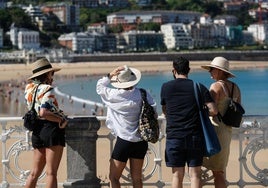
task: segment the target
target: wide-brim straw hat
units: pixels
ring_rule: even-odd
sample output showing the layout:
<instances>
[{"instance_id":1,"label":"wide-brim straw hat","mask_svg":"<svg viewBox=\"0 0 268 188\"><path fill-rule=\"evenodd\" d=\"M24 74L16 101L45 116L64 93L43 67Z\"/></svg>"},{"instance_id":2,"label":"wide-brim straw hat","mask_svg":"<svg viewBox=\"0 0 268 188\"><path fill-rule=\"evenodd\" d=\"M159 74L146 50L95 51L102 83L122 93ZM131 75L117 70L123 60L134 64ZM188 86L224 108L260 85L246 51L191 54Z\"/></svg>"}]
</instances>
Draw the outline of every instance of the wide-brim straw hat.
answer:
<instances>
[{"instance_id":1,"label":"wide-brim straw hat","mask_svg":"<svg viewBox=\"0 0 268 188\"><path fill-rule=\"evenodd\" d=\"M141 73L138 69L130 67L129 67L125 65L124 68L125 66L124 70L120 71L120 72L117 76L113 76L111 79L111 85L115 87L115 88L124 89L132 87L136 85L137 85L141 78Z\"/></svg>"},{"instance_id":2,"label":"wide-brim straw hat","mask_svg":"<svg viewBox=\"0 0 268 188\"><path fill-rule=\"evenodd\" d=\"M210 70L210 68L215 68L225 72L228 73L228 77L235 77L235 75L231 72L229 70L229 61L223 57L215 57L209 65L200 66L203 68L207 70Z\"/></svg>"},{"instance_id":3,"label":"wide-brim straw hat","mask_svg":"<svg viewBox=\"0 0 268 188\"><path fill-rule=\"evenodd\" d=\"M41 58L43 59L40 59L31 64L32 70L33 75L27 79L30 80L36 77L44 74L51 71L57 72L58 71L62 69L58 68L53 68L51 64L46 58Z\"/></svg>"}]
</instances>

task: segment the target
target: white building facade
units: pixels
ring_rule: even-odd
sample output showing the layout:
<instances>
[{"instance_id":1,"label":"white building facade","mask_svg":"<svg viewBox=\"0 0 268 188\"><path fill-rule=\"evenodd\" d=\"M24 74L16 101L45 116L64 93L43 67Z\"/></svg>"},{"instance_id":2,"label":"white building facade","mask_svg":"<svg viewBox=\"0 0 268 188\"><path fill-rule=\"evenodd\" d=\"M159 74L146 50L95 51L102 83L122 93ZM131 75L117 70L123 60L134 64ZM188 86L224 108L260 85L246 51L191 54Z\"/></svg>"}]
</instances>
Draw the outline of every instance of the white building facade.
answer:
<instances>
[{"instance_id":1,"label":"white building facade","mask_svg":"<svg viewBox=\"0 0 268 188\"><path fill-rule=\"evenodd\" d=\"M18 34L18 49L38 49L40 48L39 33L40 32L34 31L30 31L24 30L26 31L19 31Z\"/></svg>"},{"instance_id":2,"label":"white building facade","mask_svg":"<svg viewBox=\"0 0 268 188\"><path fill-rule=\"evenodd\" d=\"M13 46L18 48L19 49L23 50L26 49L31 49L36 50L40 48L39 33L38 31L34 31L23 28L19 28L12 24L10 30L9 35L10 33L10 39L12 43Z\"/></svg>"},{"instance_id":3,"label":"white building facade","mask_svg":"<svg viewBox=\"0 0 268 188\"><path fill-rule=\"evenodd\" d=\"M181 48L186 49L193 48L193 40L191 36L189 34L187 30L186 25L178 23L179 24L167 24L161 25L161 32L163 33L164 37L164 42L168 50L169 49L179 49Z\"/></svg>"},{"instance_id":4,"label":"white building facade","mask_svg":"<svg viewBox=\"0 0 268 188\"><path fill-rule=\"evenodd\" d=\"M268 44L268 23L263 23L261 24L257 23L255 24L251 24L247 29L248 32L252 33L254 40L258 43L263 44L265 44L263 43Z\"/></svg>"}]
</instances>

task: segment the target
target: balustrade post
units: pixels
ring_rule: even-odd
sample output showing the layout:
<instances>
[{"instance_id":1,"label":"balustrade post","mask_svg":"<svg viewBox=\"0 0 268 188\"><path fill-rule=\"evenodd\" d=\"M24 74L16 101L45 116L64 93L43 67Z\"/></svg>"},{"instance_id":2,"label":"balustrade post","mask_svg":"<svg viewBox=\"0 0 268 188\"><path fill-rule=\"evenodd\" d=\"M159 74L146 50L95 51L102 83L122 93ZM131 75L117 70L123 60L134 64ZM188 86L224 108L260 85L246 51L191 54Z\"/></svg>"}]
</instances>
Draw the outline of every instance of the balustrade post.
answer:
<instances>
[{"instance_id":1,"label":"balustrade post","mask_svg":"<svg viewBox=\"0 0 268 188\"><path fill-rule=\"evenodd\" d=\"M100 127L100 122L94 117L75 117L69 121L69 125L66 129L67 156L67 179L65 183L64 181L63 187L68 188L99 188L101 187L100 183L100 179L96 177L96 142L98 137L97 132Z\"/></svg>"}]
</instances>

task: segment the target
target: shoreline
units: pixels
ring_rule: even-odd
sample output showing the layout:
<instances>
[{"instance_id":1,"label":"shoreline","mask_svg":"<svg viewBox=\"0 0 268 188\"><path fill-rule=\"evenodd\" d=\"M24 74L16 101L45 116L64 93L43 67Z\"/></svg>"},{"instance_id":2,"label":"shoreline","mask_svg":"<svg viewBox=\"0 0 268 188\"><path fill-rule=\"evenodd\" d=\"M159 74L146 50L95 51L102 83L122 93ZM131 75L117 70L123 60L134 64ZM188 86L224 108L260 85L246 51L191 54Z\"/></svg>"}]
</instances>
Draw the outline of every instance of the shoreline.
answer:
<instances>
[{"instance_id":1,"label":"shoreline","mask_svg":"<svg viewBox=\"0 0 268 188\"><path fill-rule=\"evenodd\" d=\"M52 63L53 68L54 67L63 69L55 74L55 80L67 80L79 78L84 78L92 76L96 76L105 75L118 66L126 65L137 68L144 74L165 73L172 71L172 62L164 61L159 62L147 61L140 61L138 62L128 61L126 62L104 62L90 63L86 62L74 63ZM0 113L3 116L17 115L22 116L25 112L25 107L22 102L23 98L24 89L28 77L31 76L31 66L22 64L2 64L0 68L1 72L0 77L0 100L3 104ZM56 93L60 96L59 100L64 107L64 108L68 108L70 114L75 114L74 107L81 107L81 113L92 113L90 110L97 106L100 110L104 104L100 104L95 101L78 99L74 96L71 97L61 93ZM230 70L264 69L268 69L268 61L257 62L233 61L230 64ZM210 61L190 61L191 72L202 71L208 71L201 68L201 65L205 65L210 63ZM86 108L82 107L86 105Z\"/></svg>"},{"instance_id":2,"label":"shoreline","mask_svg":"<svg viewBox=\"0 0 268 188\"><path fill-rule=\"evenodd\" d=\"M67 63L52 63L53 67L61 68L61 70L55 74L58 76L92 76L106 74L118 66L126 65L134 67L138 69L143 73L152 72L169 72L172 68L172 62L170 61L121 61L119 62L89 62ZM22 80L27 80L28 77L31 76L31 66L23 64L1 64L0 82L6 81L17 80L15 81ZM268 69L268 61L230 61L230 70L236 70L257 69L259 68L264 69ZM210 63L210 61L190 61L190 66L192 71L202 70L205 71L205 70L201 68L201 65L205 65Z\"/></svg>"}]
</instances>

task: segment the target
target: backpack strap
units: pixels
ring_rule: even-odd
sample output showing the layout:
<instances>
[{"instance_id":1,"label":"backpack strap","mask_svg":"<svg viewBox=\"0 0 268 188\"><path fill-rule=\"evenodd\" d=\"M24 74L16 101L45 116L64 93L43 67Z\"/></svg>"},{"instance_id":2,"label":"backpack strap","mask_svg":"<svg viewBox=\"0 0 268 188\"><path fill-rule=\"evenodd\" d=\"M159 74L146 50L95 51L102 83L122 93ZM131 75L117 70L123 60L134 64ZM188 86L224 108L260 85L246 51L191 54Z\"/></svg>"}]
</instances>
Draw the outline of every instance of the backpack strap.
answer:
<instances>
[{"instance_id":1,"label":"backpack strap","mask_svg":"<svg viewBox=\"0 0 268 188\"><path fill-rule=\"evenodd\" d=\"M34 110L34 106L36 101L36 95L38 90L38 86L39 87L41 83L39 83L36 88L35 91L33 98L33 102L31 108L33 110Z\"/></svg>"},{"instance_id":2,"label":"backpack strap","mask_svg":"<svg viewBox=\"0 0 268 188\"><path fill-rule=\"evenodd\" d=\"M232 83L231 98L233 99L233 93L234 87L234 83Z\"/></svg>"}]
</instances>

